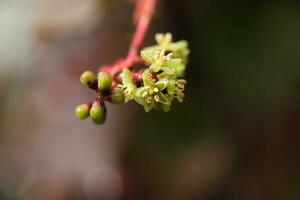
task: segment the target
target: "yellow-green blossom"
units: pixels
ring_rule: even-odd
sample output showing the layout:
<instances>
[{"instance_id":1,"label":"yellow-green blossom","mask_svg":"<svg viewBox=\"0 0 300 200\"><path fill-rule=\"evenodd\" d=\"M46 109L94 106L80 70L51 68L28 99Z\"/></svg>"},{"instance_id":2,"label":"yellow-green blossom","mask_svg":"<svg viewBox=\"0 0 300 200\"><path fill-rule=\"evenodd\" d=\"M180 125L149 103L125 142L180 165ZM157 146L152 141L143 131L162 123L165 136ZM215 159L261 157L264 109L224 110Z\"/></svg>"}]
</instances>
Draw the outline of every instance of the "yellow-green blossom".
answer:
<instances>
[{"instance_id":1,"label":"yellow-green blossom","mask_svg":"<svg viewBox=\"0 0 300 200\"><path fill-rule=\"evenodd\" d=\"M149 51L155 52L156 51L159 49L163 49L167 51L167 52L171 52L173 54L173 58L181 58L184 64L185 62L186 64L190 51L188 47L188 42L184 40L173 42L172 34L170 33L162 34L164 33L158 33L155 35L155 39L157 43L157 45L151 46L144 49L144 50Z\"/></svg>"},{"instance_id":2,"label":"yellow-green blossom","mask_svg":"<svg viewBox=\"0 0 300 200\"><path fill-rule=\"evenodd\" d=\"M172 75L181 76L183 73L185 69L185 65L180 58L173 58L173 54L169 52L166 56L166 52L163 48L162 50L159 49L155 51L149 50L145 50L141 51L141 56L146 62L150 64L149 69L154 72L156 73L161 71L162 72L168 75Z\"/></svg>"},{"instance_id":3,"label":"yellow-green blossom","mask_svg":"<svg viewBox=\"0 0 300 200\"><path fill-rule=\"evenodd\" d=\"M145 111L148 112L152 110L153 108L158 110L162 108L164 111L168 111L171 105L173 98L173 96L167 93L168 80L166 79L162 79L156 82L154 82L151 76L147 70L143 74L143 82L144 86L137 89L136 90L135 97L135 101L140 104L144 106Z\"/></svg>"},{"instance_id":4,"label":"yellow-green blossom","mask_svg":"<svg viewBox=\"0 0 300 200\"><path fill-rule=\"evenodd\" d=\"M171 33L167 33L165 34L161 33L157 33L155 36L156 42L157 42L159 47L168 51L172 52L174 57L177 58L181 58L185 63L186 61L188 56L190 52L188 48L188 42L184 40L179 41L177 42L173 42L173 38Z\"/></svg>"},{"instance_id":5,"label":"yellow-green blossom","mask_svg":"<svg viewBox=\"0 0 300 200\"><path fill-rule=\"evenodd\" d=\"M124 90L125 98L125 102L129 102L127 101L134 99L135 93L136 88L137 88L133 81L133 77L131 71L127 68L125 68L122 73L122 85L119 85L120 88Z\"/></svg>"}]
</instances>

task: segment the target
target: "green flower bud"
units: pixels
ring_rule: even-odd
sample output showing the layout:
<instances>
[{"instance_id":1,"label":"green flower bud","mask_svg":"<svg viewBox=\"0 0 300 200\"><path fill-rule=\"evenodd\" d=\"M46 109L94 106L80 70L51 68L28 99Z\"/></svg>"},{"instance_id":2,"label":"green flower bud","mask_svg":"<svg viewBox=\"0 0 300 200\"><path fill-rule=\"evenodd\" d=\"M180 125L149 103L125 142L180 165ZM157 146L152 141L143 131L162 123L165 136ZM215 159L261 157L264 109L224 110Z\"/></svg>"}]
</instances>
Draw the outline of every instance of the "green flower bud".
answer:
<instances>
[{"instance_id":1,"label":"green flower bud","mask_svg":"<svg viewBox=\"0 0 300 200\"><path fill-rule=\"evenodd\" d=\"M110 88L112 84L113 79L112 77L109 73L105 72L99 72L97 76L98 82L98 88L102 90L106 90L110 89Z\"/></svg>"},{"instance_id":2,"label":"green flower bud","mask_svg":"<svg viewBox=\"0 0 300 200\"><path fill-rule=\"evenodd\" d=\"M93 72L89 71L85 71L80 77L80 81L83 85L87 86L92 82L96 80L96 76Z\"/></svg>"},{"instance_id":3,"label":"green flower bud","mask_svg":"<svg viewBox=\"0 0 300 200\"><path fill-rule=\"evenodd\" d=\"M90 116L94 123L97 124L103 124L105 122L106 118L106 111L104 106L100 105L100 103L98 102L94 102L90 110Z\"/></svg>"},{"instance_id":4,"label":"green flower bud","mask_svg":"<svg viewBox=\"0 0 300 200\"><path fill-rule=\"evenodd\" d=\"M117 104L124 103L125 99L125 96L123 90L119 88L114 88L112 92L111 99L109 100L113 103Z\"/></svg>"},{"instance_id":5,"label":"green flower bud","mask_svg":"<svg viewBox=\"0 0 300 200\"><path fill-rule=\"evenodd\" d=\"M75 110L75 114L77 118L82 119L84 119L88 117L89 115L90 110L90 106L87 104L84 104L77 106Z\"/></svg>"}]
</instances>

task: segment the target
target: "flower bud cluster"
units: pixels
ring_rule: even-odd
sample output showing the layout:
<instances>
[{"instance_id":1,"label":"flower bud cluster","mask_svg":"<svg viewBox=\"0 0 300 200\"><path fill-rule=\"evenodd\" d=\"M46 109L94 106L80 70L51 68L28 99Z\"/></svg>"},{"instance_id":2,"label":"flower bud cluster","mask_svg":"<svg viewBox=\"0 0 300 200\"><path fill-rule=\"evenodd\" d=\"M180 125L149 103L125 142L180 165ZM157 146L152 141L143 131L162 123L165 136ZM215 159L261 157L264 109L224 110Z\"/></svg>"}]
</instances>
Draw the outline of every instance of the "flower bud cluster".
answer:
<instances>
[{"instance_id":1,"label":"flower bud cluster","mask_svg":"<svg viewBox=\"0 0 300 200\"><path fill-rule=\"evenodd\" d=\"M96 91L97 95L95 100L90 103L82 104L76 107L75 111L75 115L80 119L84 119L90 117L92 121L96 124L103 124L106 119L106 110L105 101L108 101L112 103L118 104L124 102L125 98L124 92L118 87L116 87L117 83L109 73L103 71L98 73L97 75L90 71L85 71L80 77L80 82L85 86L91 89Z\"/></svg>"}]
</instances>

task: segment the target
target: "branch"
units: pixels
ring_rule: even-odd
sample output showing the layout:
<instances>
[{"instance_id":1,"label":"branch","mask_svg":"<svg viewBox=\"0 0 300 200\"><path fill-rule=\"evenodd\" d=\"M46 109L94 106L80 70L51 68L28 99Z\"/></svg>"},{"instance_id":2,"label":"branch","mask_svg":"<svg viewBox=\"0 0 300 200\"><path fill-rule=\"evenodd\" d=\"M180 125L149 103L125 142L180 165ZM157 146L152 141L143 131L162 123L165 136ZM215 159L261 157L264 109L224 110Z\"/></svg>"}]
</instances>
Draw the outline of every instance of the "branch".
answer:
<instances>
[{"instance_id":1,"label":"branch","mask_svg":"<svg viewBox=\"0 0 300 200\"><path fill-rule=\"evenodd\" d=\"M148 32L149 27L154 11L157 1L158 0L137 0L135 7L135 14L138 13L138 21L135 32L130 45L128 53L126 57L127 58L118 59L115 63L107 65L104 65L100 67L101 71L106 71L112 75L113 76L118 73L122 71L125 68L131 68L135 65L143 62L138 53L144 41L146 33Z\"/></svg>"}]
</instances>

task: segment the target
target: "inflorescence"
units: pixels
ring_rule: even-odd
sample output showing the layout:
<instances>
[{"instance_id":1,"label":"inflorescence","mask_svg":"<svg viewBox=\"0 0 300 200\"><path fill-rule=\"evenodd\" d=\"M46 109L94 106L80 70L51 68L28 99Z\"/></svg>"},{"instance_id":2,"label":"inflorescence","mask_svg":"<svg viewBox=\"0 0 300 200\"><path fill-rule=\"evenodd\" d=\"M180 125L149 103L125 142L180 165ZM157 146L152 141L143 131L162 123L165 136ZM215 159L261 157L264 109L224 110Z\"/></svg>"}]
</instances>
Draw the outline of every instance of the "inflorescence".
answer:
<instances>
[{"instance_id":1,"label":"inflorescence","mask_svg":"<svg viewBox=\"0 0 300 200\"><path fill-rule=\"evenodd\" d=\"M172 36L169 32L165 34L156 34L155 38L157 43L156 45L144 48L140 53L141 60L140 65L132 66L128 66L117 73L111 74L107 71L100 71L97 75L90 71L87 71L82 74L80 78L81 83L96 92L96 98L93 102L80 105L76 107L75 114L79 119L83 119L90 117L95 124L101 124L105 122L106 116L106 109L105 102L107 101L116 104L125 103L130 101L134 101L143 106L145 111L158 110L169 111L174 99L182 103L184 96L184 91L186 83L186 80L182 78L184 75L189 54L188 43L184 40L176 42L172 42Z\"/></svg>"}]
</instances>

